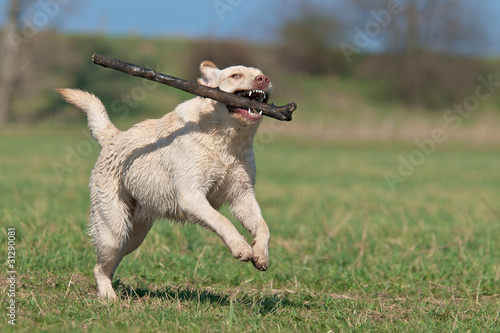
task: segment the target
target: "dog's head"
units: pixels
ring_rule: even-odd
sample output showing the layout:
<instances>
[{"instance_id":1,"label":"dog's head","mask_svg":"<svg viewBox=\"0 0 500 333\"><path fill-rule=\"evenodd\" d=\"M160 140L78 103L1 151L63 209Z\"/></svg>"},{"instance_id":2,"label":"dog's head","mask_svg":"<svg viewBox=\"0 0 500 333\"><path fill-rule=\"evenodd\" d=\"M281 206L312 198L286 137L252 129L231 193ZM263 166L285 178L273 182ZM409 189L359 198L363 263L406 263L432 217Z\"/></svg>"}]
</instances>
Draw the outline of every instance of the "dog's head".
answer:
<instances>
[{"instance_id":1,"label":"dog's head","mask_svg":"<svg viewBox=\"0 0 500 333\"><path fill-rule=\"evenodd\" d=\"M272 89L272 85L268 77L263 74L261 70L255 68L242 66L232 66L221 70L213 63L209 61L203 61L200 66L200 70L202 75L198 82L204 85L212 87L217 87L223 91L239 95L262 102L267 103L269 99ZM260 123L262 116L262 112L249 109L234 108L226 106L228 112L241 121L251 124Z\"/></svg>"}]
</instances>

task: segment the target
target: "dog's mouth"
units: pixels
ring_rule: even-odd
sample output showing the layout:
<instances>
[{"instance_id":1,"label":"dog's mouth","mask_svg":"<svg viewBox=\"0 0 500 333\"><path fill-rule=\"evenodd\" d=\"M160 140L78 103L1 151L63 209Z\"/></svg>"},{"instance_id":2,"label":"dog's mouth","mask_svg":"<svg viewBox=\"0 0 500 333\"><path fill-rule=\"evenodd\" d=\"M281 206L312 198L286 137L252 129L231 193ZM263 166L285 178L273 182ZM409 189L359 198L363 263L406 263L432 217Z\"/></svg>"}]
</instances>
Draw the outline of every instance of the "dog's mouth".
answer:
<instances>
[{"instance_id":1,"label":"dog's mouth","mask_svg":"<svg viewBox=\"0 0 500 333\"><path fill-rule=\"evenodd\" d=\"M251 90L239 90L234 92L234 94L253 100L263 103L267 103L269 99L269 93L262 90L255 89ZM262 111L251 109L244 109L227 106L228 110L233 113L241 115L244 118L253 121L259 121L262 117Z\"/></svg>"}]
</instances>

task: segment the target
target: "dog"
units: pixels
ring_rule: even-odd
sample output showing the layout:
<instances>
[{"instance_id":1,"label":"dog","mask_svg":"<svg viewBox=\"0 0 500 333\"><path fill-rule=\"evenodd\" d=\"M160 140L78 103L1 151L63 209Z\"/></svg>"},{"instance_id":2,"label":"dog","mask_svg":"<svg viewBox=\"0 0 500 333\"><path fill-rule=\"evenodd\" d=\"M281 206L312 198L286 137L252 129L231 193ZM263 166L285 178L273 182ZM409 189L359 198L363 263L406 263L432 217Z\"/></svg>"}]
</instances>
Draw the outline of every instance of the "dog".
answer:
<instances>
[{"instance_id":1,"label":"dog","mask_svg":"<svg viewBox=\"0 0 500 333\"><path fill-rule=\"evenodd\" d=\"M87 115L89 130L102 148L90 178L90 214L89 233L97 253L97 262L94 269L98 297L110 299L118 299L111 283L114 273L123 258L140 246L156 219L196 223L219 235L233 256L241 261L251 261L257 270L266 271L268 267L268 248L270 234L255 195L254 188L256 173L253 140L262 118L262 113L254 110L229 107L212 99L196 97L180 104L171 112L159 119L149 119L135 125L126 131L120 131L111 122L101 101L94 94L74 89L58 89L65 100L83 111ZM206 86L217 87L224 91L267 103L272 91L272 83L259 69L242 66L236 66L220 69L210 61L203 61L200 66L201 77L198 82ZM254 239L250 246L229 220L217 211L224 204L229 204L232 213L252 235Z\"/></svg>"}]
</instances>

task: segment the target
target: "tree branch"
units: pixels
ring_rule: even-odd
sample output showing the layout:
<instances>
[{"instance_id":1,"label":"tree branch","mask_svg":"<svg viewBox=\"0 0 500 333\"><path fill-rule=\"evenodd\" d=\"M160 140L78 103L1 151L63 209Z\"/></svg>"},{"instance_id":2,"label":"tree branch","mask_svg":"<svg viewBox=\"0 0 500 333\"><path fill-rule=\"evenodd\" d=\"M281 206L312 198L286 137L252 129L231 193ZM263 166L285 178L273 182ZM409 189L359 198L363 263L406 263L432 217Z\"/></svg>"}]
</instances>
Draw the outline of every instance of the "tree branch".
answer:
<instances>
[{"instance_id":1,"label":"tree branch","mask_svg":"<svg viewBox=\"0 0 500 333\"><path fill-rule=\"evenodd\" d=\"M262 103L240 96L222 91L218 88L212 88L198 83L185 80L157 72L152 69L139 66L116 59L108 58L98 54L93 54L92 61L96 64L109 68L120 71L126 74L143 78L170 86L196 95L213 99L231 107L247 109L252 109L262 111L262 114L282 121L288 121L292 120L292 113L296 108L296 104L293 102L283 106L276 106L273 104Z\"/></svg>"}]
</instances>

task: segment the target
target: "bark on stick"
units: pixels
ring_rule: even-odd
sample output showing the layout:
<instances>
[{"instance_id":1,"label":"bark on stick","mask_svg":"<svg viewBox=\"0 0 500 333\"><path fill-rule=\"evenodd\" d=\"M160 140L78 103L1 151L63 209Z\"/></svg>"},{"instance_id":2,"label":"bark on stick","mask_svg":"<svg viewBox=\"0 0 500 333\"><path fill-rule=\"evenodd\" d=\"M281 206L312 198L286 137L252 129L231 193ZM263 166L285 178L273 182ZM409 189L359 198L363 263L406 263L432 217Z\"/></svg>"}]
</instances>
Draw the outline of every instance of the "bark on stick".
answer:
<instances>
[{"instance_id":1,"label":"bark on stick","mask_svg":"<svg viewBox=\"0 0 500 333\"><path fill-rule=\"evenodd\" d=\"M273 104L262 103L240 96L222 91L218 88L213 88L194 82L185 80L157 72L152 69L143 67L116 59L108 58L98 54L93 54L92 61L96 64L122 72L126 74L143 78L160 83L200 96L213 99L231 107L247 109L252 109L262 111L262 114L282 121L288 121L292 120L292 113L297 108L296 104L292 102L282 106L277 106Z\"/></svg>"}]
</instances>

